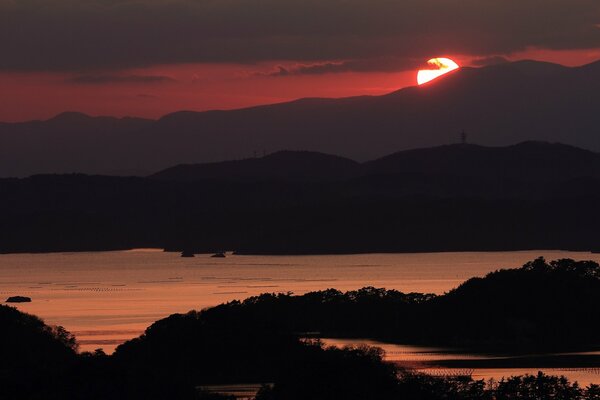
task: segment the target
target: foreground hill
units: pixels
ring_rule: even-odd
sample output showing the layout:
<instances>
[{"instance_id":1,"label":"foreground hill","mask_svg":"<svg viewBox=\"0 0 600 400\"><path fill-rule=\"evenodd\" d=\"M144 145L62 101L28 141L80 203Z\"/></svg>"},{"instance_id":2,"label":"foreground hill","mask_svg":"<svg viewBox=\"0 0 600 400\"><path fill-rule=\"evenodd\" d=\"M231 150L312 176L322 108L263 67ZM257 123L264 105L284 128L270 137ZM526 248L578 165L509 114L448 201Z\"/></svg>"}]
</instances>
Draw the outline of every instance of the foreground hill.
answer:
<instances>
[{"instance_id":1,"label":"foreground hill","mask_svg":"<svg viewBox=\"0 0 600 400\"><path fill-rule=\"evenodd\" d=\"M297 295L287 294L267 294L218 306L204 311L201 316L203 320L217 325L232 324L247 327L271 327L274 331L286 330L292 332L318 332L324 337L367 337L402 343L451 346L513 352L523 351L562 350L593 348L600 345L600 311L596 305L600 300L600 265L592 261L557 260L548 262L541 257L517 269L498 270L481 278L471 278L448 293L440 295L401 292L370 287L344 293L333 289ZM140 345L135 342L117 348L117 354Z\"/></svg>"},{"instance_id":2,"label":"foreground hill","mask_svg":"<svg viewBox=\"0 0 600 400\"><path fill-rule=\"evenodd\" d=\"M19 399L40 398L32 395L37 392L39 397L39 387L54 386L59 382L66 387L64 391L68 391L69 382L65 378L75 361L76 353L76 345L75 338L62 327L49 326L37 317L20 312L14 308L0 304L0 361L0 399Z\"/></svg>"},{"instance_id":3,"label":"foreground hill","mask_svg":"<svg viewBox=\"0 0 600 400\"><path fill-rule=\"evenodd\" d=\"M473 278L448 294L437 296L368 287L344 293L334 289L297 295L289 294L265 294L199 311L171 315L155 322L140 336L119 346L113 355L107 356L101 351L75 354L75 339L66 331L47 326L37 318L0 305L1 341L0 397L7 400L48 399L124 399L229 400L235 397L213 393L228 389L225 385L251 386L263 384L256 396L256 400L327 400L338 398L350 400L417 399L440 400L528 400L533 399L598 400L599 385L582 386L565 378L543 374L506 377L498 381L475 381L469 376L432 376L392 362L385 362L382 349L364 346L339 348L325 347L318 341L306 340L302 332L319 332L326 337L367 337L431 345L452 344L473 350L484 349L493 353L515 356L515 352L589 350L598 344L600 313L596 305L600 299L600 265L590 261L561 260L550 262L538 258L519 269L497 271L482 278ZM577 368L598 366L598 355L592 353L571 355L547 353L543 356L526 356L488 359L514 368L531 361L530 368ZM468 360L448 360L467 364L479 361L476 357ZM556 296L564 291L571 296Z\"/></svg>"},{"instance_id":4,"label":"foreground hill","mask_svg":"<svg viewBox=\"0 0 600 400\"><path fill-rule=\"evenodd\" d=\"M303 99L291 102L229 111L181 112L168 115L156 121L129 119L96 118L67 114L51 120L14 124L0 124L0 176L25 176L37 173L57 173L74 172L112 174L140 174L159 170L182 163L195 163L247 158L256 152L275 152L285 149L324 152L362 161L381 157L393 149L427 147L457 142L460 130L467 130L470 141L483 145L506 145L528 140L560 142L598 151L600 144L597 128L600 124L600 62L575 68L531 61L523 61L480 68L463 68L444 78L419 87L409 87L384 96L367 96L339 99Z\"/></svg>"},{"instance_id":5,"label":"foreground hill","mask_svg":"<svg viewBox=\"0 0 600 400\"><path fill-rule=\"evenodd\" d=\"M484 391L484 383L479 381L479 390L465 377L455 380L463 389L425 380L410 381L416 377L405 371L382 368L380 351L364 349L328 350L323 354L316 346L295 346L289 336L304 332L318 332L324 337L367 337L412 344L460 346L460 350L484 350L503 355L519 352L590 350L599 344L600 312L596 306L600 298L600 265L589 261L557 260L550 263L538 258L518 269L496 271L483 278L473 278L448 294L439 296L400 292L370 287L344 293L334 289L297 295L287 294L265 294L203 310L174 315L156 322L139 337L118 347L113 357L138 373L153 376L152 383L173 375L182 383L240 382L244 380L274 382L274 387L261 393L265 399L330 399L340 392L348 399L495 399L499 400L556 399L575 400L597 398L599 387L593 387L588 397L570 387L565 379L552 384L540 374L537 379L530 377L503 380ZM563 368L576 368L578 364L598 365L598 355L586 354L563 364ZM384 378L396 375L402 380L398 386ZM429 394L422 392L429 383L437 384ZM371 382L370 390L364 391L361 382ZM561 358L550 352L549 357Z\"/></svg>"}]
</instances>

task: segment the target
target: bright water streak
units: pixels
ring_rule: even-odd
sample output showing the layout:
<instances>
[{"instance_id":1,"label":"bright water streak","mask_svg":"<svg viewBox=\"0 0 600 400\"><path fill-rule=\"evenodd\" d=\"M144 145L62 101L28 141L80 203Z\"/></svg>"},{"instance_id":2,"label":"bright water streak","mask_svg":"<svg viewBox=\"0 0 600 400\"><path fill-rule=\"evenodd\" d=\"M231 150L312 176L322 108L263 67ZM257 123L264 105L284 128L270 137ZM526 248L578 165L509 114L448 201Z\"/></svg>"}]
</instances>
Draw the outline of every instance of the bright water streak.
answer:
<instances>
[{"instance_id":1,"label":"bright water streak","mask_svg":"<svg viewBox=\"0 0 600 400\"><path fill-rule=\"evenodd\" d=\"M367 339L333 339L328 338L322 339L323 345L338 347L367 345L381 348L385 351L384 359L405 368L436 376L458 376L466 373L476 380L486 380L493 379L497 381L503 378L527 374L535 375L540 371L550 375L565 376L572 382L576 381L583 386L600 383L600 368L500 368L496 367L471 369L467 368L450 368L442 366L444 361L453 360L492 360L500 357L493 355L461 353L453 349L385 343ZM582 353L570 353L570 354L593 355L600 355L598 351ZM501 357L511 357L505 355Z\"/></svg>"}]
</instances>

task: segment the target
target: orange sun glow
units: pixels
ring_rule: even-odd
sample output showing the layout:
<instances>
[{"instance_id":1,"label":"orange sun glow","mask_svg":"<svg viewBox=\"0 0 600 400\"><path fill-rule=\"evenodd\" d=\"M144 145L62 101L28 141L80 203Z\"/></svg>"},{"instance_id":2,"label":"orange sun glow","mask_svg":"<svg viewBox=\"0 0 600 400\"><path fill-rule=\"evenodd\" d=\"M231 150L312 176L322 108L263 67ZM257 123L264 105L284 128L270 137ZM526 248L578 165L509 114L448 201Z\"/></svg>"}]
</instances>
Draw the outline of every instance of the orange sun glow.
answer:
<instances>
[{"instance_id":1,"label":"orange sun glow","mask_svg":"<svg viewBox=\"0 0 600 400\"><path fill-rule=\"evenodd\" d=\"M452 60L448 58L434 58L427 61L427 65L432 68L428 69L419 70L417 76L417 81L418 85L421 85L437 78L451 71L455 70L459 68L458 64Z\"/></svg>"}]
</instances>

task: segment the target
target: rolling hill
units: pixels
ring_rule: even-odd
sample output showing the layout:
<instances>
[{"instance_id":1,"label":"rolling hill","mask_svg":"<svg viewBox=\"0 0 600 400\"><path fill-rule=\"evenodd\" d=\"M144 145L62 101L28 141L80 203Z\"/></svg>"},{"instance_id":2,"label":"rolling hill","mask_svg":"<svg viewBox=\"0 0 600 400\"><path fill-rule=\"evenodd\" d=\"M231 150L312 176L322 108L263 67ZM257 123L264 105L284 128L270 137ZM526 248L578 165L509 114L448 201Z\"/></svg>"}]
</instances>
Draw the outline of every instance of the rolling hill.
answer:
<instances>
[{"instance_id":1,"label":"rolling hill","mask_svg":"<svg viewBox=\"0 0 600 400\"><path fill-rule=\"evenodd\" d=\"M589 250L598 248L600 215L600 154L566 145L537 142L526 142L506 147L487 147L476 145L451 145L398 152L374 161L362 163L320 153L300 152L278 152L261 158L195 165L180 165L147 177L115 177L72 174L0 179L0 252L73 251L153 247L201 252L235 250L241 253L298 254L363 252L475 251L539 249Z\"/></svg>"},{"instance_id":2,"label":"rolling hill","mask_svg":"<svg viewBox=\"0 0 600 400\"><path fill-rule=\"evenodd\" d=\"M509 146L494 147L468 144L457 144L401 151L368 162L360 163L341 157L308 151L282 151L256 158L222 162L178 165L151 175L151 179L185 182L218 181L238 182L299 181L319 182L324 181L340 181L377 176L395 177L404 181L416 178L436 179L440 182L450 177L466 180L510 181L544 183L589 178L600 179L600 154L564 144L528 141Z\"/></svg>"}]
</instances>

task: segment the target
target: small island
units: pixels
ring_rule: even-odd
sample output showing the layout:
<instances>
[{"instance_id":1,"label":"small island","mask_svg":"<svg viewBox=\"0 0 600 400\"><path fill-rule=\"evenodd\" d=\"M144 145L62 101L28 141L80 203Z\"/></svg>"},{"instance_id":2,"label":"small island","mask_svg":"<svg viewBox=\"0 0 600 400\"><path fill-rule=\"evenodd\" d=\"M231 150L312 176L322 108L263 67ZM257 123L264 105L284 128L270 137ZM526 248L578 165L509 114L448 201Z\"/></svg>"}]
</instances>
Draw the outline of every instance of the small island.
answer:
<instances>
[{"instance_id":1,"label":"small island","mask_svg":"<svg viewBox=\"0 0 600 400\"><path fill-rule=\"evenodd\" d=\"M181 252L181 257L186 258L191 258L195 257L195 255L192 251L188 250L185 250Z\"/></svg>"},{"instance_id":2,"label":"small island","mask_svg":"<svg viewBox=\"0 0 600 400\"><path fill-rule=\"evenodd\" d=\"M5 302L8 303L21 303L30 302L33 300L29 297L23 296L10 296L12 297L8 297Z\"/></svg>"}]
</instances>

